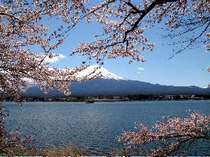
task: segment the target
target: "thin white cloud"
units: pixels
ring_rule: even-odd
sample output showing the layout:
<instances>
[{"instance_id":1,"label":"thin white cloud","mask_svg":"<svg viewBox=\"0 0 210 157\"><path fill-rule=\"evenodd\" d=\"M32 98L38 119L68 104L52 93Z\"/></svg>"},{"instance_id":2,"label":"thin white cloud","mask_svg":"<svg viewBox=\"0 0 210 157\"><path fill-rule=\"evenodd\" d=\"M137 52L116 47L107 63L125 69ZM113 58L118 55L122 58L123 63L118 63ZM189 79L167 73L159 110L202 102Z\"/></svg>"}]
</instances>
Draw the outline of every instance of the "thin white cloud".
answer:
<instances>
[{"instance_id":1,"label":"thin white cloud","mask_svg":"<svg viewBox=\"0 0 210 157\"><path fill-rule=\"evenodd\" d=\"M144 71L144 69L145 68L141 67L136 68L140 71Z\"/></svg>"},{"instance_id":2,"label":"thin white cloud","mask_svg":"<svg viewBox=\"0 0 210 157\"><path fill-rule=\"evenodd\" d=\"M45 62L50 63L54 63L66 58L66 56L62 54L60 54L50 57L49 56L45 58Z\"/></svg>"}]
</instances>

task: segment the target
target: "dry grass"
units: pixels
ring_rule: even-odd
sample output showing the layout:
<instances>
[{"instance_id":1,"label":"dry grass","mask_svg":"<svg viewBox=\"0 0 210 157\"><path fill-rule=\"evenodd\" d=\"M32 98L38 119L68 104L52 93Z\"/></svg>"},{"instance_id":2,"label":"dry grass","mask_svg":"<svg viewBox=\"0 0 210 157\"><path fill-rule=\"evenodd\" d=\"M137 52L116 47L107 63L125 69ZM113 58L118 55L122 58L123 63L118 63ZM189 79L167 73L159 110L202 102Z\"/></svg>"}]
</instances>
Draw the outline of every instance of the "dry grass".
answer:
<instances>
[{"instance_id":1,"label":"dry grass","mask_svg":"<svg viewBox=\"0 0 210 157\"><path fill-rule=\"evenodd\" d=\"M86 152L82 150L77 147L73 146L67 146L69 147L59 148L55 148L45 149L41 151L41 155L46 156L55 157L64 156L68 156L75 157L87 155L87 153Z\"/></svg>"},{"instance_id":2,"label":"dry grass","mask_svg":"<svg viewBox=\"0 0 210 157\"><path fill-rule=\"evenodd\" d=\"M75 146L70 146L62 148L48 148L44 149L26 148L22 146L18 145L15 147L6 149L2 152L0 153L0 157L1 155L12 156L44 156L55 157L66 156L77 157L81 156L88 155L84 150L82 150Z\"/></svg>"}]
</instances>

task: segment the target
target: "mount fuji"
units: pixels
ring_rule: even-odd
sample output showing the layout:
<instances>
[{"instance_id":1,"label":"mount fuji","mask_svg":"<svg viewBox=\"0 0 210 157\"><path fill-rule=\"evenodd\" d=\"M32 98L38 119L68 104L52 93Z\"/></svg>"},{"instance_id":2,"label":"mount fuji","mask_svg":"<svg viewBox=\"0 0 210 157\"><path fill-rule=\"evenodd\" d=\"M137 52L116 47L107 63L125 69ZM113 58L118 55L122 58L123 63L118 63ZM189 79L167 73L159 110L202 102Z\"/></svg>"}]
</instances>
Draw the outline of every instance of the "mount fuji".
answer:
<instances>
[{"instance_id":1,"label":"mount fuji","mask_svg":"<svg viewBox=\"0 0 210 157\"><path fill-rule=\"evenodd\" d=\"M210 89L208 88L201 88L194 86L169 86L149 83L140 81L128 80L127 80L122 77L115 74L104 68L97 65L93 65L78 73L77 76L79 78L87 77L85 78L91 77L91 76L93 72L100 74L100 77L96 79L92 80L85 81L79 82L72 82L70 87L69 88L71 92L71 96L118 96L139 95L183 95L181 94L190 95L194 95L192 94L201 95L210 95ZM28 97L60 97L64 96L63 94L55 90L50 90L47 95L44 95L42 91L40 90L36 84L32 84L33 81L29 81L29 85L27 89L24 91L24 95Z\"/></svg>"},{"instance_id":2,"label":"mount fuji","mask_svg":"<svg viewBox=\"0 0 210 157\"><path fill-rule=\"evenodd\" d=\"M93 65L88 67L82 71L78 73L76 77L81 78L87 77L87 78L92 76L93 71L95 74L99 74L100 76L100 78L105 79L121 80L125 79L124 78L113 73L109 71L103 67L101 67L98 65Z\"/></svg>"}]
</instances>

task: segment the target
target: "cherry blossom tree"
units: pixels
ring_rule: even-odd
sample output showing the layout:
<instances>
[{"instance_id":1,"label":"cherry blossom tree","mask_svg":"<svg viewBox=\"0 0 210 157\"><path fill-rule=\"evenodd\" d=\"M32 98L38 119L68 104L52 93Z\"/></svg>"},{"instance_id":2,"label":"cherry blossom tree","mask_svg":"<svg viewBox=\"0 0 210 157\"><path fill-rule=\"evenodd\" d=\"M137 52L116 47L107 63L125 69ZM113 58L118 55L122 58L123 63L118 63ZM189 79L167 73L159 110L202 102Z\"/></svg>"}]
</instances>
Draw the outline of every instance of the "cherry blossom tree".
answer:
<instances>
[{"instance_id":1,"label":"cherry blossom tree","mask_svg":"<svg viewBox=\"0 0 210 157\"><path fill-rule=\"evenodd\" d=\"M31 1L14 0L10 1L4 0L0 3L0 70L0 94L4 97L10 97L16 100L20 100L23 89L26 83L25 78L32 79L38 83L42 89L46 91L50 88L54 88L67 94L69 93L68 87L71 81L77 81L76 74L87 67L87 66L82 63L80 67L60 69L54 67L50 67L45 61L46 57L51 58L55 56L55 51L63 42L68 32L74 27L81 15L82 11L81 5L84 1L69 1L65 0L57 1L41 1L37 0ZM50 18L60 20L61 25L56 29L51 31L45 21Z\"/></svg>"},{"instance_id":2,"label":"cherry blossom tree","mask_svg":"<svg viewBox=\"0 0 210 157\"><path fill-rule=\"evenodd\" d=\"M21 136L17 129L16 132L11 133L7 132L5 128L4 127L4 119L7 115L7 111L6 113L3 108L0 108L0 154L3 155L14 155L14 152L10 149L13 148L18 148L19 150L25 148L25 144L28 143L28 145L30 140L29 138L25 138L21 137Z\"/></svg>"},{"instance_id":3,"label":"cherry blossom tree","mask_svg":"<svg viewBox=\"0 0 210 157\"><path fill-rule=\"evenodd\" d=\"M176 51L176 53L180 53L185 49L192 46L197 42L202 42L209 48L209 37L210 13L210 2L207 0L141 0L138 1L134 0L105 0L93 6L89 6L86 18L89 22L96 21L102 24L104 30L102 35L96 36L96 40L88 43L82 43L79 48L75 50L75 53L81 53L95 58L99 61L106 57L110 58L123 57L131 57L130 63L134 60L139 61L145 61L141 54L145 50L152 50L155 45L144 36L144 30L148 29L159 23L164 23L169 30L168 37L174 38L179 37L175 41L181 44L181 48Z\"/></svg>"},{"instance_id":4,"label":"cherry blossom tree","mask_svg":"<svg viewBox=\"0 0 210 157\"><path fill-rule=\"evenodd\" d=\"M177 152L178 151L186 145L188 145L188 147L192 144L198 140L205 140L210 141L210 127L209 129L210 121L210 117L197 113L191 113L190 117L184 118L177 117L173 118L170 118L165 121L161 122L157 122L153 128L151 129L148 128L142 124L138 125L136 131L126 131L122 133L119 139L120 142L124 143L127 147L127 148L140 148L137 146L142 146L146 145L150 144L150 148L152 145L156 147L148 151L143 150L145 154L142 155L157 156L165 156L175 154L173 155L178 155ZM132 153L132 149L131 150Z\"/></svg>"}]
</instances>

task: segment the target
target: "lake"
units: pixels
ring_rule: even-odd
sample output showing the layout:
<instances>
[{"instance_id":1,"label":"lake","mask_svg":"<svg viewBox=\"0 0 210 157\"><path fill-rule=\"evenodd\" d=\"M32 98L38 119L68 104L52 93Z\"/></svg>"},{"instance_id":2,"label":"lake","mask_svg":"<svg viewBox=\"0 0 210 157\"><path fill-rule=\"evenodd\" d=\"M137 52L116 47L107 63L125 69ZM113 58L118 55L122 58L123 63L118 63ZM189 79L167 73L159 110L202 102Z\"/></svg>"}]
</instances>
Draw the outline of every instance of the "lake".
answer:
<instances>
[{"instance_id":1,"label":"lake","mask_svg":"<svg viewBox=\"0 0 210 157\"><path fill-rule=\"evenodd\" d=\"M109 151L120 146L121 145L117 142L117 138L123 130L130 130L134 128L136 123L143 123L149 126L166 117L179 116L184 116L189 115L190 112L195 111L200 112L206 115L210 114L210 101L193 101L148 101L116 102L99 102L88 104L81 102L24 102L21 106L11 102L4 103L3 105L10 115L6 119L6 128L10 131L14 131L15 129L19 129L21 133L27 136L31 136L33 140L33 145L40 148L57 146L63 146L72 144L87 148L98 148L105 151Z\"/></svg>"}]
</instances>

